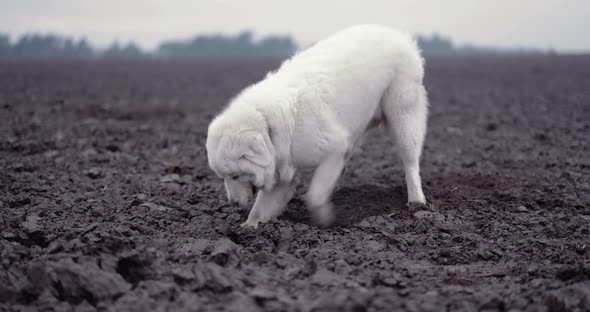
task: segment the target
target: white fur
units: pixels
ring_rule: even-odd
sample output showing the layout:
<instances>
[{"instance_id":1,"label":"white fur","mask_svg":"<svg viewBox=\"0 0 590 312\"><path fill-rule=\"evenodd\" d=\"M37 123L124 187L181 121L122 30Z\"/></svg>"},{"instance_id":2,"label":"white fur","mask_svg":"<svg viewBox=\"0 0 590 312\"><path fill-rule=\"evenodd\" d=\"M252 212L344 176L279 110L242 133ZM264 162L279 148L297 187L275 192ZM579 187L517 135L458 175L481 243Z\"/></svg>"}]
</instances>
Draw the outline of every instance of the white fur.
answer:
<instances>
[{"instance_id":1,"label":"white fur","mask_svg":"<svg viewBox=\"0 0 590 312\"><path fill-rule=\"evenodd\" d=\"M226 189L231 201L246 205L253 194L252 185L260 189L247 221L242 225L256 228L259 222L265 222L279 215L293 195L300 169L310 167L315 169L306 198L308 208L319 222L329 223L332 219L331 195L353 147L357 146L367 130L377 123L384 123L393 135L404 167L408 194L408 202L425 203L419 171L419 164L427 121L427 94L423 84L423 60L415 42L408 35L389 28L375 25L361 25L345 29L321 41L284 62L276 72L268 74L265 79L243 90L220 115L213 120L208 130L207 147L209 165L218 175L226 180Z\"/></svg>"}]
</instances>

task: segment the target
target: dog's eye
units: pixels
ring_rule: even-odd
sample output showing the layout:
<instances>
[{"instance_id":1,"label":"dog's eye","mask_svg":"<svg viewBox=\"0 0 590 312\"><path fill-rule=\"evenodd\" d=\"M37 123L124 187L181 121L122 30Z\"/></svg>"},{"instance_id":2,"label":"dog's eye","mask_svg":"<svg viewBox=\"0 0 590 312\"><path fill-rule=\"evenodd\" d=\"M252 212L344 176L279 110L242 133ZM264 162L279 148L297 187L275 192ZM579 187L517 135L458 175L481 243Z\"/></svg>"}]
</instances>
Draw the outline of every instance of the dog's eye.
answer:
<instances>
[{"instance_id":1,"label":"dog's eye","mask_svg":"<svg viewBox=\"0 0 590 312\"><path fill-rule=\"evenodd\" d=\"M239 175L235 175L231 177L233 180L237 180L239 177Z\"/></svg>"}]
</instances>

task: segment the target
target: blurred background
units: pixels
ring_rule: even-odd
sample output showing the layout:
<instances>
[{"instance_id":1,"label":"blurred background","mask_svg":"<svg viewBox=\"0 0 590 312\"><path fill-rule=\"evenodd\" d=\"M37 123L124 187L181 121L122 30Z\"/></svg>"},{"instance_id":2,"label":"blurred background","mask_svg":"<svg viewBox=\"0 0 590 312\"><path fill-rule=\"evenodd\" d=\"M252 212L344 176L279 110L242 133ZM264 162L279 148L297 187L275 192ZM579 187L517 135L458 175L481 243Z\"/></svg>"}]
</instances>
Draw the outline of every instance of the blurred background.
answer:
<instances>
[{"instance_id":1,"label":"blurred background","mask_svg":"<svg viewBox=\"0 0 590 312\"><path fill-rule=\"evenodd\" d=\"M166 58L287 56L342 28L361 23L377 23L405 30L416 36L425 55L518 54L580 54L590 50L587 32L590 27L590 0L563 0L477 1L461 0L439 1L417 0L316 1L310 0L288 1L259 0L255 1L203 0L199 1L181 0L125 0L82 1L76 0L0 0L0 58L8 59L31 58Z\"/></svg>"}]
</instances>

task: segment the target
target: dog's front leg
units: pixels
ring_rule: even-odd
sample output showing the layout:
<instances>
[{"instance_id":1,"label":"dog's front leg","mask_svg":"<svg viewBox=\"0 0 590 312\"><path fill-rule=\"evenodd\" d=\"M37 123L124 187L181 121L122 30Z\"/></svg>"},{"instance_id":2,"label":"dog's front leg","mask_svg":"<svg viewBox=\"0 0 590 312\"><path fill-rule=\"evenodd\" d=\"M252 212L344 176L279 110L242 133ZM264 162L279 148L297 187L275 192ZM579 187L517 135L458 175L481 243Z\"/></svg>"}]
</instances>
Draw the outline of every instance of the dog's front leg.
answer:
<instances>
[{"instance_id":1,"label":"dog's front leg","mask_svg":"<svg viewBox=\"0 0 590 312\"><path fill-rule=\"evenodd\" d=\"M315 171L306 197L308 209L313 216L316 222L325 225L332 223L334 218L330 198L338 180L342 173L347 158L347 150L343 149L344 150L334 152L321 163Z\"/></svg>"},{"instance_id":2,"label":"dog's front leg","mask_svg":"<svg viewBox=\"0 0 590 312\"><path fill-rule=\"evenodd\" d=\"M296 180L289 182L281 182L268 192L262 189L258 192L255 202L247 220L240 227L257 229L259 223L264 223L277 216L281 213L294 194L296 185Z\"/></svg>"}]
</instances>

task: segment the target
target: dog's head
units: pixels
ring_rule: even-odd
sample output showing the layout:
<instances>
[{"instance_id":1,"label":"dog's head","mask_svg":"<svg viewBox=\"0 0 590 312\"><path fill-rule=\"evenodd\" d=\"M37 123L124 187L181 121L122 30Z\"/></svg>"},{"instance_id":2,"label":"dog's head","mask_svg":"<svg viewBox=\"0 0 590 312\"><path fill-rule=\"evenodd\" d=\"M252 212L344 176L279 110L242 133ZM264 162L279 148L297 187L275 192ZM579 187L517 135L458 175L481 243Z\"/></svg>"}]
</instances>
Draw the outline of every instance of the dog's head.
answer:
<instances>
[{"instance_id":1,"label":"dog's head","mask_svg":"<svg viewBox=\"0 0 590 312\"><path fill-rule=\"evenodd\" d=\"M206 145L209 165L218 176L224 179L228 200L232 203L237 203L241 206L247 205L258 189L270 190L274 186L276 166L275 161L275 150L268 132L257 129L245 129L238 127L220 127L213 124L209 127Z\"/></svg>"}]
</instances>

